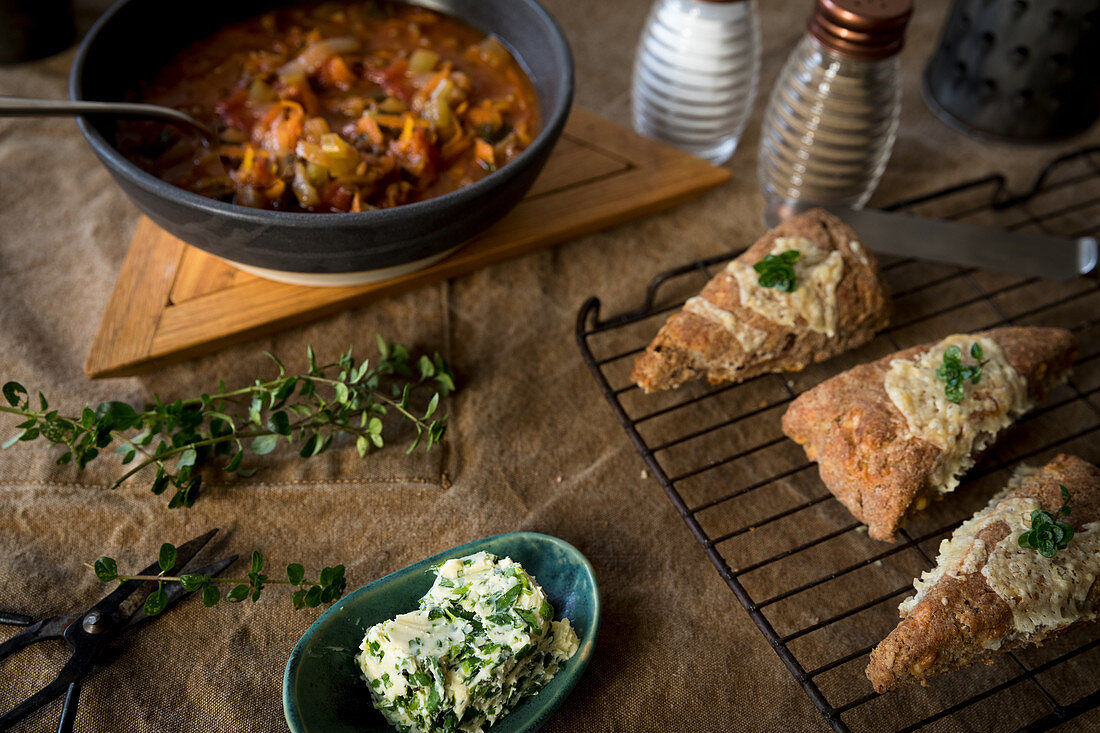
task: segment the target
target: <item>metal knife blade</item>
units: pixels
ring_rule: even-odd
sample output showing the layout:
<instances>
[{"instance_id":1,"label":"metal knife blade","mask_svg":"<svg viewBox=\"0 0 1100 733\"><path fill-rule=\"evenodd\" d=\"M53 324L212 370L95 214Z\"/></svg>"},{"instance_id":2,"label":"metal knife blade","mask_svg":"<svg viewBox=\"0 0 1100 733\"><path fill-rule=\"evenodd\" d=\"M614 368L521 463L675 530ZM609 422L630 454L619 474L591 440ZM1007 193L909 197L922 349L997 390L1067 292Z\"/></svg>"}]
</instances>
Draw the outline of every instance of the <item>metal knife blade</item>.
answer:
<instances>
[{"instance_id":1,"label":"metal knife blade","mask_svg":"<svg viewBox=\"0 0 1100 733\"><path fill-rule=\"evenodd\" d=\"M1069 238L1031 232L1013 232L963 223L925 218L903 213L891 213L875 210L854 210L837 207L827 207L829 211L853 228L859 235L859 241L874 252L953 264L1020 275L1066 280L1088 273L1097 266L1098 248L1096 239L1092 237Z\"/></svg>"}]
</instances>

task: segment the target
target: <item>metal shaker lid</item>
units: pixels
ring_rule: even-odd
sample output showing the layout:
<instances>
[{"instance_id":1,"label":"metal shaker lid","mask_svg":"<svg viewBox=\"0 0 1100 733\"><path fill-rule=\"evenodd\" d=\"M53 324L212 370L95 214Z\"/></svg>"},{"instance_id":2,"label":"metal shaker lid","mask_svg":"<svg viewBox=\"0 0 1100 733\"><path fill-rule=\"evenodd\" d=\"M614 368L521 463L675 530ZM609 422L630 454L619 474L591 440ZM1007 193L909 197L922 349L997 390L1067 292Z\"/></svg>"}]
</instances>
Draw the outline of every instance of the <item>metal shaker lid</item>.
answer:
<instances>
[{"instance_id":1,"label":"metal shaker lid","mask_svg":"<svg viewBox=\"0 0 1100 733\"><path fill-rule=\"evenodd\" d=\"M904 32L912 11L913 0L815 0L815 7L808 24L808 33L823 45L839 54L852 58L871 60L887 58L899 52L904 44Z\"/></svg>"}]
</instances>

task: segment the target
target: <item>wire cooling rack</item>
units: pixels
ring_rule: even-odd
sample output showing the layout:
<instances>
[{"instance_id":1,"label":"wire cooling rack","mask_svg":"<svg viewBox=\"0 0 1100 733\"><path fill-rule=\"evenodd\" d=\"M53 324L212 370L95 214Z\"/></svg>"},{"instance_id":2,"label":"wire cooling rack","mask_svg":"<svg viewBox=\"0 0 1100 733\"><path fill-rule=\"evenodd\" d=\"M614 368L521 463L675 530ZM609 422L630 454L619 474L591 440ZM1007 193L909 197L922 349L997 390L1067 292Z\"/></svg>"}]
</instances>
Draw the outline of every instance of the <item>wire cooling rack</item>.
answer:
<instances>
[{"instance_id":1,"label":"wire cooling rack","mask_svg":"<svg viewBox=\"0 0 1100 733\"><path fill-rule=\"evenodd\" d=\"M1100 624L1075 629L1042 647L1018 650L985 664L933 680L929 688L913 687L878 696L863 675L869 652L898 623L896 604L912 592L912 579L932 566L940 540L987 502L1020 462L1039 466L1060 452L1074 453L1094 463L1100 461L1100 280L1094 275L1060 283L898 258L880 258L896 306L891 327L867 346L796 374L765 375L738 385L691 384L665 393L645 395L629 381L630 366L664 321L740 250L683 265L653 278L638 309L603 319L599 298L590 298L579 311L575 334L584 359L633 443L710 559L795 678L835 730L1047 730L1100 706ZM956 493L907 525L896 545L869 540L863 527L828 493L801 449L781 434L780 417L796 394L851 366L945 335L1005 325L1038 325L1070 328L1080 343L1073 379L1018 423L984 458ZM1005 228L1079 236L1100 233L1100 148L1089 148L1051 161L1025 194L1011 194L1002 175L992 175L898 203L890 209Z\"/></svg>"}]
</instances>

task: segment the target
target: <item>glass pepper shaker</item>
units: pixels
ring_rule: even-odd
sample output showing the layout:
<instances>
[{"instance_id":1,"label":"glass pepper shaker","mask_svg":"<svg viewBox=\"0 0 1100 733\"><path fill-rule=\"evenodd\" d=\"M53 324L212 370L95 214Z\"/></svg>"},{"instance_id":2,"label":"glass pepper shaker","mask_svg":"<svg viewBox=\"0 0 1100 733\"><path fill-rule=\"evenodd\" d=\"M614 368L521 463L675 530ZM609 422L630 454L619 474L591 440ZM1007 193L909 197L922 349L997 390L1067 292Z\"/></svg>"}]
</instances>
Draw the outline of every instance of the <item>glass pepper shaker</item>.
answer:
<instances>
[{"instance_id":1,"label":"glass pepper shaker","mask_svg":"<svg viewBox=\"0 0 1100 733\"><path fill-rule=\"evenodd\" d=\"M758 180L765 202L764 220L769 226L816 205L835 205L862 208L872 195L887 164L897 134L901 96L897 53L902 49L905 28L912 11L912 0L816 0L806 33L790 55L769 98L762 128L758 160Z\"/></svg>"},{"instance_id":2,"label":"glass pepper shaker","mask_svg":"<svg viewBox=\"0 0 1100 733\"><path fill-rule=\"evenodd\" d=\"M641 134L671 144L718 165L729 159L737 145L754 102L760 69L760 32L755 0L657 0L651 10L636 53L632 90L634 129Z\"/></svg>"}]
</instances>

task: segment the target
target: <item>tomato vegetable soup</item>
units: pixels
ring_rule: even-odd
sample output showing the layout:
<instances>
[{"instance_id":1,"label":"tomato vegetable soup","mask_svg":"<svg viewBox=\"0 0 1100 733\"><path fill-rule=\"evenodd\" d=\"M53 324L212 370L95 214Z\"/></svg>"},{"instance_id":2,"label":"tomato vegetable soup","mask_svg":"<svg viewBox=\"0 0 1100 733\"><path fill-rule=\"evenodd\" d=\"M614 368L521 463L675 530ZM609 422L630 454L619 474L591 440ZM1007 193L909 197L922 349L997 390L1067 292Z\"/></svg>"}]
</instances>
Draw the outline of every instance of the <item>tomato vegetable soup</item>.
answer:
<instances>
[{"instance_id":1,"label":"tomato vegetable soup","mask_svg":"<svg viewBox=\"0 0 1100 733\"><path fill-rule=\"evenodd\" d=\"M333 3L277 10L224 28L180 52L141 92L142 101L176 107L213 126L220 136L213 146L163 123L135 122L120 127L119 146L124 154L151 174L198 194L250 207L300 212L355 212L425 200L467 186L515 158L535 137L540 120L533 85L502 44L455 19L418 6L370 1Z\"/></svg>"}]
</instances>

